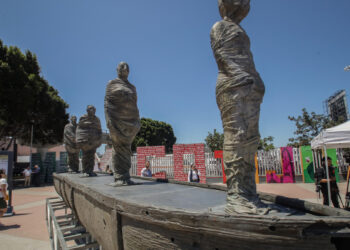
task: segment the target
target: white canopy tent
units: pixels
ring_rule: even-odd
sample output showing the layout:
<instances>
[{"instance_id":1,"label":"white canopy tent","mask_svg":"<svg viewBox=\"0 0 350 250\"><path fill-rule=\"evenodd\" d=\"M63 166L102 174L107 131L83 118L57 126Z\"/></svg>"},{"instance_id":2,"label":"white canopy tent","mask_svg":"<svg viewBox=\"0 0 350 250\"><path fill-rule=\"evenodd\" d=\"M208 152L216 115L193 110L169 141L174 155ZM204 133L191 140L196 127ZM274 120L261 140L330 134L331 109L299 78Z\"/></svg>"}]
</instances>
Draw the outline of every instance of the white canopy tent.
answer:
<instances>
[{"instance_id":1,"label":"white canopy tent","mask_svg":"<svg viewBox=\"0 0 350 250\"><path fill-rule=\"evenodd\" d=\"M314 149L320 149L325 147L328 148L350 148L350 121L341 124L337 126L323 130L322 132L311 141L311 148Z\"/></svg>"},{"instance_id":2,"label":"white canopy tent","mask_svg":"<svg viewBox=\"0 0 350 250\"><path fill-rule=\"evenodd\" d=\"M311 141L311 148L314 149L323 149L325 154L325 158L327 159L327 148L350 148L350 121L341 124L337 126L323 130L322 132ZM328 195L329 205L331 201L330 190L330 186L329 177L328 164L327 160L325 161L326 167L326 173L328 182L327 183L328 191Z\"/></svg>"}]
</instances>

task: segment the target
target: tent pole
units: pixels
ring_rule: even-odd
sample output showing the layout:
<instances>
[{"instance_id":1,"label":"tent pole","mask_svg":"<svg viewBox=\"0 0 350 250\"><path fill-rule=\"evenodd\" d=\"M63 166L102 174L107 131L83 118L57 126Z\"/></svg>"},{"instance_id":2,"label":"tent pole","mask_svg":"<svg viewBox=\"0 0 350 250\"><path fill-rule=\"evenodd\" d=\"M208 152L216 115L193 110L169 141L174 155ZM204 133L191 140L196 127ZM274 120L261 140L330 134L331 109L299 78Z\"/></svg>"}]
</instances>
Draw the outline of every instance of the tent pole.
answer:
<instances>
[{"instance_id":1,"label":"tent pole","mask_svg":"<svg viewBox=\"0 0 350 250\"><path fill-rule=\"evenodd\" d=\"M324 146L325 158L326 171L327 179L327 185L328 195L329 207L331 203L330 183L329 174L328 163L328 159L326 146Z\"/></svg>"},{"instance_id":2,"label":"tent pole","mask_svg":"<svg viewBox=\"0 0 350 250\"><path fill-rule=\"evenodd\" d=\"M321 158L321 156L320 152L321 154L320 150L317 150L318 164L318 168L321 162L322 163ZM322 166L322 165L321 163L321 168Z\"/></svg>"},{"instance_id":3,"label":"tent pole","mask_svg":"<svg viewBox=\"0 0 350 250\"><path fill-rule=\"evenodd\" d=\"M315 177L316 172L317 158L315 154L316 154L315 150L312 149L313 166L314 172L314 180L316 180L315 182L316 186L316 190L318 190L317 187L317 185L320 183L316 182L317 180ZM316 191L317 201L318 202L319 193L317 192Z\"/></svg>"},{"instance_id":4,"label":"tent pole","mask_svg":"<svg viewBox=\"0 0 350 250\"><path fill-rule=\"evenodd\" d=\"M313 165L314 175L316 172L316 164L317 166L315 159L316 159L315 156L315 152L312 148L312 155Z\"/></svg>"}]
</instances>

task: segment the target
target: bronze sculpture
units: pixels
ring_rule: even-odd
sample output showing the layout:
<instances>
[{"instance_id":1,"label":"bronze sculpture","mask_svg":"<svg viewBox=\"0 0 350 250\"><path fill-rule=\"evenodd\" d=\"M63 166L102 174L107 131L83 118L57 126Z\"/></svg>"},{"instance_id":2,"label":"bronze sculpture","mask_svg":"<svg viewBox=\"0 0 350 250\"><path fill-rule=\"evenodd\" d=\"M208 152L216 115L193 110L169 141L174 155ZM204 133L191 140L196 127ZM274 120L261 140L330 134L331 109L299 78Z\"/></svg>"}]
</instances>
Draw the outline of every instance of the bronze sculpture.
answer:
<instances>
[{"instance_id":1,"label":"bronze sculpture","mask_svg":"<svg viewBox=\"0 0 350 250\"><path fill-rule=\"evenodd\" d=\"M260 108L265 90L264 84L255 68L252 54L250 50L250 42L249 38L239 23L245 18L249 11L250 7L250 0L218 0L220 15L224 19L214 24L210 35L212 48L219 70L216 87L216 94L217 104L221 112L221 116L224 132L224 147L223 157L228 188L226 212L231 213L266 213L267 209L260 201L256 192L255 173L255 166L254 159L260 137L259 132L259 120Z\"/></svg>"},{"instance_id":2,"label":"bronze sculpture","mask_svg":"<svg viewBox=\"0 0 350 250\"><path fill-rule=\"evenodd\" d=\"M87 114L83 115L80 119L77 127L76 134L76 139L78 146L82 151L83 154L82 159L83 176L97 176L93 172L96 149L101 145L102 133L101 125L99 118L95 114L96 110L94 106L88 104L87 109Z\"/></svg>"},{"instance_id":3,"label":"bronze sculpture","mask_svg":"<svg viewBox=\"0 0 350 250\"><path fill-rule=\"evenodd\" d=\"M140 128L140 124L139 111L137 105L137 95L135 86L128 81L129 67L127 63L122 62L117 66L118 78L110 81L109 82L106 88L106 92L104 104L106 123L109 130L113 146L112 161L115 182L114 186L127 185L134 184L130 179L129 171L131 166L131 144Z\"/></svg>"},{"instance_id":4,"label":"bronze sculpture","mask_svg":"<svg viewBox=\"0 0 350 250\"><path fill-rule=\"evenodd\" d=\"M63 139L68 155L68 160L69 172L73 172L78 173L79 171L79 149L76 142L76 130L77 126L76 119L77 121L76 116L71 116L70 123L67 124L64 129L64 139Z\"/></svg>"}]
</instances>

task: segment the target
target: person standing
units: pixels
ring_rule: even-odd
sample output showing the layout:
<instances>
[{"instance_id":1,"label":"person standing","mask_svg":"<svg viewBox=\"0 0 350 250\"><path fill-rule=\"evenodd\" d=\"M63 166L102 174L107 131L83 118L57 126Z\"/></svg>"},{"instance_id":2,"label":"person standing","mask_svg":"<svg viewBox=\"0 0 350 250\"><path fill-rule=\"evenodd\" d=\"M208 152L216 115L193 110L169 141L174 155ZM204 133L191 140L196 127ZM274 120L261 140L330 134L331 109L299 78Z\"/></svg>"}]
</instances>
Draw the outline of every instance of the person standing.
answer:
<instances>
[{"instance_id":1,"label":"person standing","mask_svg":"<svg viewBox=\"0 0 350 250\"><path fill-rule=\"evenodd\" d=\"M142 177L152 177L152 173L150 169L150 162L148 161L147 160L145 168L142 169L141 174Z\"/></svg>"},{"instance_id":2,"label":"person standing","mask_svg":"<svg viewBox=\"0 0 350 250\"><path fill-rule=\"evenodd\" d=\"M338 194L339 190L336 181L335 171L335 167L332 164L332 160L329 156L327 159L329 176L330 185L331 199L333 204L335 208L340 208L338 198ZM326 169L325 158L322 159L323 171L323 177L320 181L321 190L323 197L323 204L329 206L329 200L327 182L328 182L326 173Z\"/></svg>"},{"instance_id":3,"label":"person standing","mask_svg":"<svg viewBox=\"0 0 350 250\"><path fill-rule=\"evenodd\" d=\"M6 203L7 197L7 182L5 172L3 169L0 169L0 217L2 217L7 210L7 201ZM1 226L1 222L0 224Z\"/></svg>"},{"instance_id":4,"label":"person standing","mask_svg":"<svg viewBox=\"0 0 350 250\"><path fill-rule=\"evenodd\" d=\"M188 181L191 182L195 182L199 183L200 181L200 173L196 167L195 164L191 164L191 168L188 173Z\"/></svg>"},{"instance_id":5,"label":"person standing","mask_svg":"<svg viewBox=\"0 0 350 250\"><path fill-rule=\"evenodd\" d=\"M29 165L23 172L25 180L24 187L29 187L31 184L31 174L32 172Z\"/></svg>"}]
</instances>

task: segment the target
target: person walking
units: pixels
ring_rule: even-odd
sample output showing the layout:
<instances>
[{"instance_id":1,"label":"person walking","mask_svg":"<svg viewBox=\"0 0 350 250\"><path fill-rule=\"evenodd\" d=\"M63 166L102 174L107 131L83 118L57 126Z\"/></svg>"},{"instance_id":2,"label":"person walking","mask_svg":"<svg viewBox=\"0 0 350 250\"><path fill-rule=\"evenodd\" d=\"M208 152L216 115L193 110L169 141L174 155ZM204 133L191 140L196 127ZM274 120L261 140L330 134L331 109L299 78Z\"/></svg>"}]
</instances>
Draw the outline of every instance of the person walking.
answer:
<instances>
[{"instance_id":1,"label":"person walking","mask_svg":"<svg viewBox=\"0 0 350 250\"><path fill-rule=\"evenodd\" d=\"M31 183L31 176L32 172L30 168L30 166L28 166L23 172L25 180L24 187L30 187Z\"/></svg>"},{"instance_id":2,"label":"person walking","mask_svg":"<svg viewBox=\"0 0 350 250\"><path fill-rule=\"evenodd\" d=\"M5 171L2 169L0 169L0 218L6 213L7 209L7 201L6 203L7 197L7 183ZM2 225L1 223L0 221L0 225Z\"/></svg>"},{"instance_id":3,"label":"person walking","mask_svg":"<svg viewBox=\"0 0 350 250\"><path fill-rule=\"evenodd\" d=\"M191 182L195 182L199 183L200 181L200 173L196 167L195 164L191 164L191 168L188 173L188 181Z\"/></svg>"}]
</instances>

